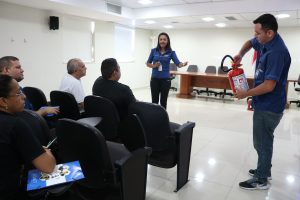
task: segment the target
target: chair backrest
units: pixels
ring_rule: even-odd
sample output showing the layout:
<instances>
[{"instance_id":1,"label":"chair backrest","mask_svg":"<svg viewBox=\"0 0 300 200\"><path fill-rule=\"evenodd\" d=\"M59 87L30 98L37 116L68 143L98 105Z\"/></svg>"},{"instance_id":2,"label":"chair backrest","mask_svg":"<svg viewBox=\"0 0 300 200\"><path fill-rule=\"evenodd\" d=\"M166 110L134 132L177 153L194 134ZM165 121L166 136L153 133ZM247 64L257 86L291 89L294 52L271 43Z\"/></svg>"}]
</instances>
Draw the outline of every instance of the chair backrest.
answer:
<instances>
[{"instance_id":1,"label":"chair backrest","mask_svg":"<svg viewBox=\"0 0 300 200\"><path fill-rule=\"evenodd\" d=\"M218 69L218 74L227 74L227 72L224 72L221 68L221 66L219 66ZM223 66L223 68L225 71L228 70L228 66Z\"/></svg>"},{"instance_id":2,"label":"chair backrest","mask_svg":"<svg viewBox=\"0 0 300 200\"><path fill-rule=\"evenodd\" d=\"M43 146L47 146L48 142L53 139L54 136L52 135L44 118L39 115L35 112L31 110L25 110L17 114L21 119L25 121L27 125L31 128L34 134L34 135Z\"/></svg>"},{"instance_id":3,"label":"chair backrest","mask_svg":"<svg viewBox=\"0 0 300 200\"><path fill-rule=\"evenodd\" d=\"M144 128L146 137L147 145L153 149L153 151L157 151L164 150L165 148L166 143L170 137L174 136L174 133L171 132L169 119L168 115L166 111L162 106L155 104L144 102L135 102L130 105L129 109L129 113L132 114L136 114L139 118L141 121Z\"/></svg>"},{"instance_id":4,"label":"chair backrest","mask_svg":"<svg viewBox=\"0 0 300 200\"><path fill-rule=\"evenodd\" d=\"M105 139L99 130L93 127L86 124L82 123L69 119L60 119L57 124L56 131L60 153L63 162L79 161L85 178L77 182L80 183L79 184L88 188L102 188L106 185L110 183L115 183L115 174Z\"/></svg>"},{"instance_id":5,"label":"chair backrest","mask_svg":"<svg viewBox=\"0 0 300 200\"><path fill-rule=\"evenodd\" d=\"M187 72L198 72L198 66L196 65L189 65L187 69Z\"/></svg>"},{"instance_id":6,"label":"chair backrest","mask_svg":"<svg viewBox=\"0 0 300 200\"><path fill-rule=\"evenodd\" d=\"M45 95L42 90L38 89L40 88L30 87L24 87L22 90L32 105L34 110L39 110L41 107L46 106L48 105L47 100Z\"/></svg>"},{"instance_id":7,"label":"chair backrest","mask_svg":"<svg viewBox=\"0 0 300 200\"><path fill-rule=\"evenodd\" d=\"M145 131L143 127L142 123L139 118L136 114L131 114L123 120L122 121L119 126L118 132L122 142L127 149L131 152L140 148L144 148L145 147L147 142L146 141Z\"/></svg>"},{"instance_id":8,"label":"chair backrest","mask_svg":"<svg viewBox=\"0 0 300 200\"><path fill-rule=\"evenodd\" d=\"M216 66L207 66L205 70L205 74L206 73L216 74Z\"/></svg>"},{"instance_id":9,"label":"chair backrest","mask_svg":"<svg viewBox=\"0 0 300 200\"><path fill-rule=\"evenodd\" d=\"M105 98L99 96L95 96L89 95L91 96L86 96L84 100L85 116L88 117L101 117L102 119L101 123L100 124L96 126L101 132L107 140L117 138L118 134L118 126L120 122L120 120L118 112L114 104L109 100Z\"/></svg>"},{"instance_id":10,"label":"chair backrest","mask_svg":"<svg viewBox=\"0 0 300 200\"><path fill-rule=\"evenodd\" d=\"M177 71L177 67L175 63L170 63L169 67L170 71Z\"/></svg>"},{"instance_id":11,"label":"chair backrest","mask_svg":"<svg viewBox=\"0 0 300 200\"><path fill-rule=\"evenodd\" d=\"M51 91L50 93L51 105L54 106L59 106L60 112L58 115L58 118L67 118L76 120L80 118L80 113L78 105L74 96L71 94L67 92L59 91Z\"/></svg>"}]
</instances>

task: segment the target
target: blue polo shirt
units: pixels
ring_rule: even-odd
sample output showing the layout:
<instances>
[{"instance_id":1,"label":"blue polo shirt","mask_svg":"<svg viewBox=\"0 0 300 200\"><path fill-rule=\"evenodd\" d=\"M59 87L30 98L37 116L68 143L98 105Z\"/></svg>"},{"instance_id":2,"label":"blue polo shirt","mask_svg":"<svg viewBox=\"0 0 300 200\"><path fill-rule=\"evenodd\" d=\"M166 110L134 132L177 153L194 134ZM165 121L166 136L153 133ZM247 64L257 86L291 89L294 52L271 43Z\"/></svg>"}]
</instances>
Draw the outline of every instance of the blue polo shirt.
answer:
<instances>
[{"instance_id":1,"label":"blue polo shirt","mask_svg":"<svg viewBox=\"0 0 300 200\"><path fill-rule=\"evenodd\" d=\"M284 42L278 33L272 40L267 43L263 45L258 42L256 38L253 38L251 41L253 47L257 52L257 59L254 78L254 87L256 87L262 83L266 80L272 80L276 81L276 85L274 89L270 92L265 94L253 97L253 108L256 110L268 111L276 113L282 113L285 107L286 101L286 88L288 72L290 67L291 62L291 58L288 50Z\"/></svg>"},{"instance_id":2,"label":"blue polo shirt","mask_svg":"<svg viewBox=\"0 0 300 200\"><path fill-rule=\"evenodd\" d=\"M181 64L180 63L175 52L170 49L165 51L162 55L159 50L160 49L154 48L151 51L151 52L147 61L147 63L155 63L159 61L161 63L162 67L162 71L158 71L158 68L152 68L152 78L162 78L160 79L170 78L170 68L169 70L170 61L173 60L173 62L177 65Z\"/></svg>"}]
</instances>

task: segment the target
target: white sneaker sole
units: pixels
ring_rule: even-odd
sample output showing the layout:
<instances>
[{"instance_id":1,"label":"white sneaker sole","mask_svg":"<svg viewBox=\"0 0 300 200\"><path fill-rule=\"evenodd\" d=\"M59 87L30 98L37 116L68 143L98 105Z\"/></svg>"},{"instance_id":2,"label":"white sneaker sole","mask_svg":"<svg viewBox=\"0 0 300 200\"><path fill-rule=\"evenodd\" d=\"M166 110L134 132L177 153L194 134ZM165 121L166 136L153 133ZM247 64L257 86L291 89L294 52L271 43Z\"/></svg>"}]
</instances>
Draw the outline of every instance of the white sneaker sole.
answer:
<instances>
[{"instance_id":1,"label":"white sneaker sole","mask_svg":"<svg viewBox=\"0 0 300 200\"><path fill-rule=\"evenodd\" d=\"M254 188L250 188L239 186L241 188L247 190L266 190L270 188L270 184L268 184L264 186L257 186Z\"/></svg>"}]
</instances>

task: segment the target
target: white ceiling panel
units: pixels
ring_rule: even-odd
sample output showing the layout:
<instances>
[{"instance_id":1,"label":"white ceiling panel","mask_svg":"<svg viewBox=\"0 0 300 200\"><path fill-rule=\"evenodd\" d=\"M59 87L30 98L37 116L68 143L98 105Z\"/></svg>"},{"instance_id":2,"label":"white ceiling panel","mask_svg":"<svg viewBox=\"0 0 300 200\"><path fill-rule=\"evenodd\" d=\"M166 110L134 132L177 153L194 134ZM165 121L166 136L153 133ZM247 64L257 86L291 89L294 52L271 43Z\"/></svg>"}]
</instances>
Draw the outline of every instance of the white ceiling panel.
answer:
<instances>
[{"instance_id":1,"label":"white ceiling panel","mask_svg":"<svg viewBox=\"0 0 300 200\"><path fill-rule=\"evenodd\" d=\"M290 15L290 18L282 19L278 19L279 26L296 27L300 26L300 0L152 0L153 4L143 5L138 3L138 0L50 0L0 0L8 3L12 3L31 7L43 9L60 13L68 14L124 24L125 25L148 29L160 29L164 25L169 24L173 25L175 29L190 28L215 28L215 24L222 22L228 25L224 28L237 27L253 27L252 21L262 14L266 13L270 13L275 15L284 13ZM121 13L111 13L107 11L107 3L121 6ZM203 22L202 17L213 17L215 20L211 22ZM156 24L145 24L144 20L155 20ZM232 17L237 20L229 20L228 18ZM135 20L135 25L131 22Z\"/></svg>"}]
</instances>

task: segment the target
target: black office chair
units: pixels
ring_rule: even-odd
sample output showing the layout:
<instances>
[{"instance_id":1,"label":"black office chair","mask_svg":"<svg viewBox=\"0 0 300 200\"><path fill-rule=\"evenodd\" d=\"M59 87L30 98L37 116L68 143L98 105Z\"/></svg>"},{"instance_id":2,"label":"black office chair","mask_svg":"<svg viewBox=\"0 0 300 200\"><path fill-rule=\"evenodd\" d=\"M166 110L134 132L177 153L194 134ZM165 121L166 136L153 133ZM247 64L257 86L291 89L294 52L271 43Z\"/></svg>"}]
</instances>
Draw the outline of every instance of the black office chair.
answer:
<instances>
[{"instance_id":1,"label":"black office chair","mask_svg":"<svg viewBox=\"0 0 300 200\"><path fill-rule=\"evenodd\" d=\"M22 90L32 105L33 106L33 110L37 111L38 110L42 107L44 106L48 106L48 103L45 95L42 90L38 89L40 88L30 87L24 87Z\"/></svg>"},{"instance_id":2,"label":"black office chair","mask_svg":"<svg viewBox=\"0 0 300 200\"><path fill-rule=\"evenodd\" d=\"M138 149L141 148L146 147L147 142L146 141L145 131L141 121L140 121L139 117L135 114L130 114L121 122L118 128L118 132L121 140L122 142L129 151L133 151Z\"/></svg>"},{"instance_id":3,"label":"black office chair","mask_svg":"<svg viewBox=\"0 0 300 200\"><path fill-rule=\"evenodd\" d=\"M100 117L102 118L101 122L97 125L95 126L104 136L106 140L117 141L118 139L118 128L120 121L119 115L117 110L114 104L109 100L103 97L89 95L91 96L86 96L84 100L85 116L88 117Z\"/></svg>"},{"instance_id":4,"label":"black office chair","mask_svg":"<svg viewBox=\"0 0 300 200\"><path fill-rule=\"evenodd\" d=\"M216 97L218 93L216 91L210 90L208 89L210 88L206 88L206 90L200 90L198 93L198 94L205 93L208 95L206 96L210 96L210 94L214 94ZM205 70L205 73L210 74L216 74L216 66L207 66Z\"/></svg>"},{"instance_id":5,"label":"black office chair","mask_svg":"<svg viewBox=\"0 0 300 200\"><path fill-rule=\"evenodd\" d=\"M159 167L166 168L171 168L177 165L177 185L175 191L177 191L187 183L188 178L190 158L193 130L195 123L191 122L187 122L182 125L170 122L166 110L162 106L155 104L143 102L135 102L130 105L129 110L129 114L136 114L139 118L142 123L143 127L145 131L146 139L146 146L152 147L152 153L149 160L149 164Z\"/></svg>"},{"instance_id":6,"label":"black office chair","mask_svg":"<svg viewBox=\"0 0 300 200\"><path fill-rule=\"evenodd\" d=\"M219 92L218 95L222 96L223 99L225 96L226 95L233 96L233 93L225 91L227 90L225 89L224 88L223 92ZM227 72L225 72L220 68L222 67L218 67L218 74L227 74ZM223 68L225 71L229 69L228 68L227 66L223 66Z\"/></svg>"},{"instance_id":7,"label":"black office chair","mask_svg":"<svg viewBox=\"0 0 300 200\"><path fill-rule=\"evenodd\" d=\"M54 106L59 106L60 112L57 117L59 118L57 119L66 118L76 120L80 119L81 117L80 111L77 103L75 97L71 94L67 92L59 91L51 91L50 94L51 105Z\"/></svg>"},{"instance_id":8,"label":"black office chair","mask_svg":"<svg viewBox=\"0 0 300 200\"><path fill-rule=\"evenodd\" d=\"M176 75L172 74L170 80L171 78L171 85L170 90L177 91L178 87L177 89L178 85L178 78L177 80ZM170 63L169 67L170 71L177 71L177 67L175 63Z\"/></svg>"},{"instance_id":9,"label":"black office chair","mask_svg":"<svg viewBox=\"0 0 300 200\"><path fill-rule=\"evenodd\" d=\"M296 103L297 107L300 107L300 100L293 100L295 101L290 101L290 105L292 103ZM297 89L295 86L295 91L298 92L300 92L300 88L298 87ZM298 83L299 86L300 84L300 76L299 74L298 80L297 84Z\"/></svg>"},{"instance_id":10,"label":"black office chair","mask_svg":"<svg viewBox=\"0 0 300 200\"><path fill-rule=\"evenodd\" d=\"M60 150L64 162L74 161L78 160L82 168L85 178L74 183L73 192L84 199L111 199L109 198L124 200L144 200L146 192L147 168L148 150L144 148L140 148L135 151L130 152L121 144L110 142L106 142L105 139L99 130L86 124L69 119L61 119L58 123L56 131Z\"/></svg>"},{"instance_id":11,"label":"black office chair","mask_svg":"<svg viewBox=\"0 0 300 200\"><path fill-rule=\"evenodd\" d=\"M199 70L197 65L189 65L187 68L187 72L198 72ZM199 89L193 88L192 91L197 93L197 94L201 91Z\"/></svg>"}]
</instances>

